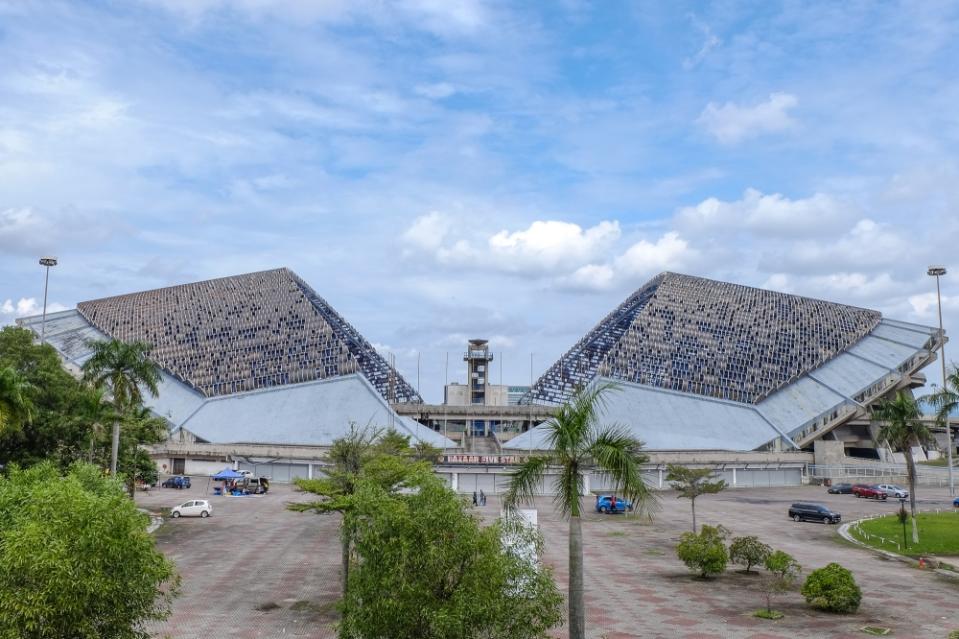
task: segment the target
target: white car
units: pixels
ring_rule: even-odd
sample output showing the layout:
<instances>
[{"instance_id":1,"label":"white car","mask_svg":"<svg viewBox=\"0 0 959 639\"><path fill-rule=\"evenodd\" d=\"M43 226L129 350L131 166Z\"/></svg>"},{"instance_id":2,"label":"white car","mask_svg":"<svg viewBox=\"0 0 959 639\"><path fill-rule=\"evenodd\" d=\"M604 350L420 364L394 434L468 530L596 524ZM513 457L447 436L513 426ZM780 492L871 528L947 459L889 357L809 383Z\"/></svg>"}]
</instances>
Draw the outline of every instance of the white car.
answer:
<instances>
[{"instance_id":1,"label":"white car","mask_svg":"<svg viewBox=\"0 0 959 639\"><path fill-rule=\"evenodd\" d=\"M242 475L246 478L251 478L255 477L254 473L252 471L248 470L238 470L235 472L237 472Z\"/></svg>"},{"instance_id":2,"label":"white car","mask_svg":"<svg viewBox=\"0 0 959 639\"><path fill-rule=\"evenodd\" d=\"M879 490L884 492L888 496L896 498L909 498L909 491L897 485L887 484L879 484L875 487Z\"/></svg>"},{"instance_id":3,"label":"white car","mask_svg":"<svg viewBox=\"0 0 959 639\"><path fill-rule=\"evenodd\" d=\"M213 506L207 500L193 500L184 503L171 509L171 517L176 518L183 516L197 516L205 518L213 514Z\"/></svg>"}]
</instances>

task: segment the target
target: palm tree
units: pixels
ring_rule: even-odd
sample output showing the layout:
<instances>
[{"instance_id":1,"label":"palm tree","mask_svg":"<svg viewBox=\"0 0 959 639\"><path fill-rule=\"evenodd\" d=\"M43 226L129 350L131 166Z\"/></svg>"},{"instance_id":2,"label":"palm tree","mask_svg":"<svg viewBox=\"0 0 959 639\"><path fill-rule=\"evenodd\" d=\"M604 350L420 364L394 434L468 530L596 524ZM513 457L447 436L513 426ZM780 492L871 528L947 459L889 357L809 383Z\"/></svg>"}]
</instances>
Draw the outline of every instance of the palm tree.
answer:
<instances>
[{"instance_id":1,"label":"palm tree","mask_svg":"<svg viewBox=\"0 0 959 639\"><path fill-rule=\"evenodd\" d=\"M913 543L918 544L919 538L916 520L916 473L915 462L912 455L912 447L927 443L932 438L929 429L921 419L922 415L918 402L909 393L899 390L894 399L886 399L873 410L873 418L882 423L878 436L878 440L887 442L890 447L904 452L906 460L909 488Z\"/></svg>"},{"instance_id":2,"label":"palm tree","mask_svg":"<svg viewBox=\"0 0 959 639\"><path fill-rule=\"evenodd\" d=\"M32 417L32 403L30 397L33 386L20 374L14 368L7 366L0 369L0 433L22 422L29 422Z\"/></svg>"},{"instance_id":3,"label":"palm tree","mask_svg":"<svg viewBox=\"0 0 959 639\"><path fill-rule=\"evenodd\" d=\"M101 438L106 424L113 422L117 416L114 406L109 399L105 388L91 385L84 386L77 408L77 420L79 424L90 430L88 460L90 464L94 463L96 444Z\"/></svg>"},{"instance_id":4,"label":"palm tree","mask_svg":"<svg viewBox=\"0 0 959 639\"><path fill-rule=\"evenodd\" d=\"M938 424L946 429L948 445L954 447L949 421L950 417L959 413L959 367L954 367L952 373L948 373L940 390L922 399L936 411L936 420Z\"/></svg>"},{"instance_id":5,"label":"palm tree","mask_svg":"<svg viewBox=\"0 0 959 639\"><path fill-rule=\"evenodd\" d=\"M128 343L116 339L109 341L99 341L89 342L94 353L83 365L84 379L98 386L109 388L117 414L114 418L113 425L110 473L116 475L120 432L120 416L143 403L141 387L146 390L155 398L158 393L158 385L161 379L159 367L146 357L151 345L138 341Z\"/></svg>"},{"instance_id":6,"label":"palm tree","mask_svg":"<svg viewBox=\"0 0 959 639\"><path fill-rule=\"evenodd\" d=\"M537 489L546 478L548 469L554 468L559 471L555 477L556 503L569 521L569 611L570 639L585 639L585 609L583 591L584 576L581 520L584 477L593 470L608 473L615 483L615 491L645 511L653 504L653 496L641 477L640 466L648 459L641 451L642 443L619 425L600 426L600 415L605 405L605 394L614 388L608 384L600 384L588 389L580 389L543 427L547 433L549 453L532 456L513 473L504 501L506 507L512 509L521 501L532 501Z\"/></svg>"}]
</instances>

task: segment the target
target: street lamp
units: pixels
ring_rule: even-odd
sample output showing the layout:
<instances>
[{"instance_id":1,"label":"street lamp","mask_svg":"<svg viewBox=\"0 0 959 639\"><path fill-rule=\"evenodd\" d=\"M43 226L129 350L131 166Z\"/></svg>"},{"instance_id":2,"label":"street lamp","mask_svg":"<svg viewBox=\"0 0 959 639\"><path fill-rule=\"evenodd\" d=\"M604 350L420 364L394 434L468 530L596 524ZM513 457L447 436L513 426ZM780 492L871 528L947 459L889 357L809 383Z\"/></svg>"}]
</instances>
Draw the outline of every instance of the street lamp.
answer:
<instances>
[{"instance_id":1,"label":"street lamp","mask_svg":"<svg viewBox=\"0 0 959 639\"><path fill-rule=\"evenodd\" d=\"M58 265L57 257L41 257L38 263L46 268L44 292L44 296L43 311L41 327L41 344L43 344L45 340L45 322L47 302L47 293L50 267Z\"/></svg>"},{"instance_id":2,"label":"street lamp","mask_svg":"<svg viewBox=\"0 0 959 639\"><path fill-rule=\"evenodd\" d=\"M940 354L942 370L942 388L944 392L947 388L946 383L947 379L945 355L944 351L945 339L942 318L941 304L940 277L946 275L946 268L943 266L934 266L928 267L927 274L936 278L940 344L941 350ZM947 453L948 473L950 492L951 496L955 497L955 488L954 484L952 452L954 446L950 423L947 415L945 422L947 434Z\"/></svg>"}]
</instances>

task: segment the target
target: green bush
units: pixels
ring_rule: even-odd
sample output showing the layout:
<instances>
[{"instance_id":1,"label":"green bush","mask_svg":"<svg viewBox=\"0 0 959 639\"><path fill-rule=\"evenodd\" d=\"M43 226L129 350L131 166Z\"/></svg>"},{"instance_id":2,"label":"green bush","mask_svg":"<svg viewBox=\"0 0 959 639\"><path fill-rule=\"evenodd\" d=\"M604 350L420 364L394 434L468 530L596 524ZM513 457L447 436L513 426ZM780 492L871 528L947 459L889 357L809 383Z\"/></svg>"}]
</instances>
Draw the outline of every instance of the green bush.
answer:
<instances>
[{"instance_id":1,"label":"green bush","mask_svg":"<svg viewBox=\"0 0 959 639\"><path fill-rule=\"evenodd\" d=\"M703 578L720 574L725 571L729 560L729 555L725 543L728 532L723 526L714 527L703 525L699 534L688 532L683 534L677 547L677 555L690 569L698 571Z\"/></svg>"},{"instance_id":2,"label":"green bush","mask_svg":"<svg viewBox=\"0 0 959 639\"><path fill-rule=\"evenodd\" d=\"M813 571L806 580L802 588L802 594L809 605L822 610L840 613L851 613L857 610L861 601L861 592L855 581L851 572L837 563L831 563L823 568Z\"/></svg>"},{"instance_id":3,"label":"green bush","mask_svg":"<svg viewBox=\"0 0 959 639\"><path fill-rule=\"evenodd\" d=\"M734 538L729 548L729 558L733 563L745 566L746 572L750 572L751 567L763 564L772 551L771 547L760 541L754 536L746 536Z\"/></svg>"}]
</instances>

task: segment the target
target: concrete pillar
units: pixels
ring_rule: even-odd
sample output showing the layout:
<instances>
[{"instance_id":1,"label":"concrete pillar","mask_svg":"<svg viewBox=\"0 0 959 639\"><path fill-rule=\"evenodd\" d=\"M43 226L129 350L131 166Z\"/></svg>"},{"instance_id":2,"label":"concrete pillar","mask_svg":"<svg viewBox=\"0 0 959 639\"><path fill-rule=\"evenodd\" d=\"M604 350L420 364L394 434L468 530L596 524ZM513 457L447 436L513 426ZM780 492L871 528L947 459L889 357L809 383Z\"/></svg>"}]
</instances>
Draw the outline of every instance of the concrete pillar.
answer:
<instances>
[{"instance_id":1,"label":"concrete pillar","mask_svg":"<svg viewBox=\"0 0 959 639\"><path fill-rule=\"evenodd\" d=\"M658 488L662 488L663 487L663 483L664 475L663 469L659 469L658 472Z\"/></svg>"},{"instance_id":2,"label":"concrete pillar","mask_svg":"<svg viewBox=\"0 0 959 639\"><path fill-rule=\"evenodd\" d=\"M450 485L453 492L458 492L459 485L458 478L458 473L453 472L451 475Z\"/></svg>"},{"instance_id":3,"label":"concrete pillar","mask_svg":"<svg viewBox=\"0 0 959 639\"><path fill-rule=\"evenodd\" d=\"M734 488L737 484L737 470L734 466L734 468L732 468L732 485Z\"/></svg>"},{"instance_id":4,"label":"concrete pillar","mask_svg":"<svg viewBox=\"0 0 959 639\"><path fill-rule=\"evenodd\" d=\"M583 495L590 495L590 475L585 473L583 484Z\"/></svg>"},{"instance_id":5,"label":"concrete pillar","mask_svg":"<svg viewBox=\"0 0 959 639\"><path fill-rule=\"evenodd\" d=\"M312 463L308 463L308 479L313 479L313 465Z\"/></svg>"}]
</instances>

